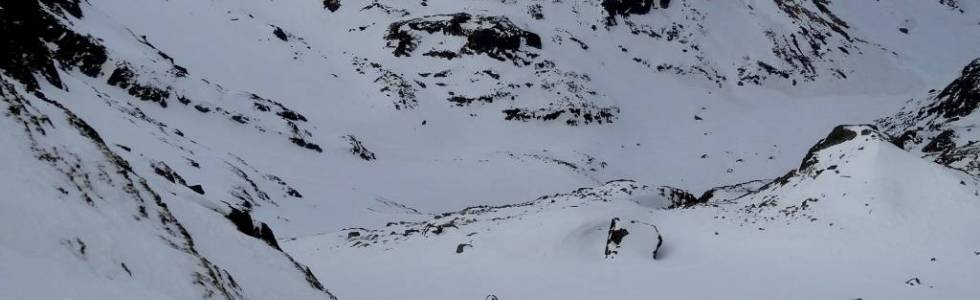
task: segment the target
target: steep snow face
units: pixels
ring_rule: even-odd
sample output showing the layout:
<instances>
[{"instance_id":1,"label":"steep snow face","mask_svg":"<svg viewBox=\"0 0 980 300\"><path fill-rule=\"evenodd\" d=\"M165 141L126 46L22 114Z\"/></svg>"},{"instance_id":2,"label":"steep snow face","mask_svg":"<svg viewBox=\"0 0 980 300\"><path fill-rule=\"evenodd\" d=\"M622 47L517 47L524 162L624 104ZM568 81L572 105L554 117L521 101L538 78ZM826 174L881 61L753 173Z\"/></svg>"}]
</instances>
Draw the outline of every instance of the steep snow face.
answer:
<instances>
[{"instance_id":1,"label":"steep snow face","mask_svg":"<svg viewBox=\"0 0 980 300\"><path fill-rule=\"evenodd\" d=\"M318 275L340 284L337 293L346 299L373 299L422 294L431 299L491 298L508 299L540 298L549 299L590 298L612 295L625 298L659 297L697 299L778 297L783 298L965 298L980 292L972 282L979 280L977 250L980 240L972 231L980 224L980 182L974 177L924 160L891 144L874 126L841 126L812 148L799 169L762 187L745 187L745 194L686 209L661 209L670 203L654 189L629 181L610 182L602 186L540 198L530 202L498 207L476 207L419 221L392 222L378 229L357 228L285 242L285 248L310 264ZM614 256L604 254L614 217L617 230L626 229ZM660 236L664 240L657 259L651 257Z\"/></svg>"},{"instance_id":2,"label":"steep snow face","mask_svg":"<svg viewBox=\"0 0 980 300\"><path fill-rule=\"evenodd\" d=\"M894 142L902 147L938 163L976 175L980 175L980 132L974 132L980 121L980 113L977 113L980 102L980 59L976 59L963 69L960 76L940 91L932 90L925 99L908 101L906 107L896 115L881 119L878 122L895 137Z\"/></svg>"},{"instance_id":3,"label":"steep snow face","mask_svg":"<svg viewBox=\"0 0 980 300\"><path fill-rule=\"evenodd\" d=\"M26 1L3 5L0 26L13 43L3 58L4 75L0 75L0 108L4 112L0 122L0 187L5 193L0 205L0 219L4 224L0 234L0 299L53 298L103 299L110 298L171 299L217 298L224 299L265 299L283 297L301 299L335 299L307 268L279 250L273 237L269 243L252 238L273 236L270 229L260 222L229 222L225 215L234 210L217 198L206 198L203 187L188 182L164 162L131 158L133 149L117 138L107 140L98 126L130 123L140 129L159 128L157 137L149 130L140 132L163 142L181 143L182 134L171 134L166 125L153 120L129 103L119 103L100 90L104 85L85 85L85 81L102 77L107 54L100 41L65 27L83 16L76 1ZM109 78L110 85L122 85L130 95L165 107L168 91L137 82L132 72L121 72L122 66ZM77 99L96 100L85 114L75 112ZM90 118L93 110L100 112L104 118Z\"/></svg>"},{"instance_id":4,"label":"steep snow face","mask_svg":"<svg viewBox=\"0 0 980 300\"><path fill-rule=\"evenodd\" d=\"M188 190L167 187L158 180L144 178L120 155L118 146L107 144L91 126L56 100L39 93L29 97L4 77L0 90L6 115L2 120L2 154L0 163L7 171L0 173L0 186L5 194L0 206L0 217L5 225L0 238L0 261L4 266L0 276L1 298L74 298L87 299L110 298L176 299L202 298L247 299L287 296L302 299L329 299L333 298L307 269L282 252L237 231L222 215L222 207ZM44 283L57 283L58 288L46 288Z\"/></svg>"}]
</instances>

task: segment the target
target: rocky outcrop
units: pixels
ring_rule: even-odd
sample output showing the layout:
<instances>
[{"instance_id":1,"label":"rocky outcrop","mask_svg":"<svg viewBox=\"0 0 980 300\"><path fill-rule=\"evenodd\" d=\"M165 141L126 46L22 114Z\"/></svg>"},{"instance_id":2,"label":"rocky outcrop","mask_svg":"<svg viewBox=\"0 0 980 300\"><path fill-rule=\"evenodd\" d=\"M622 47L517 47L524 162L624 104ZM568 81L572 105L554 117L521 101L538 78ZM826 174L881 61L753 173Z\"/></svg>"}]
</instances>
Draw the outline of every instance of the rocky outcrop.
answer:
<instances>
[{"instance_id":1,"label":"rocky outcrop","mask_svg":"<svg viewBox=\"0 0 980 300\"><path fill-rule=\"evenodd\" d=\"M366 161L371 161L376 159L376 155L365 147L360 140L359 140L353 135L346 135L343 139L347 140L350 145L350 153Z\"/></svg>"},{"instance_id":2,"label":"rocky outcrop","mask_svg":"<svg viewBox=\"0 0 980 300\"><path fill-rule=\"evenodd\" d=\"M253 220L251 213L247 210L231 207L229 212L226 216L227 219L233 223L240 232L252 237L262 240L275 249L281 251L280 247L274 233L268 225L263 222L257 222Z\"/></svg>"},{"instance_id":3,"label":"rocky outcrop","mask_svg":"<svg viewBox=\"0 0 980 300\"><path fill-rule=\"evenodd\" d=\"M509 61L519 65L529 65L532 58L537 57L536 53L526 50L527 47L540 49L542 45L541 37L536 34L520 28L505 17L497 16L472 15L468 13L455 13L457 14L435 15L395 22L391 24L385 37L388 46L396 57L409 57L422 45L421 34L441 34L445 36L462 38L466 41L460 49L431 49L425 55L450 59L461 56L481 54L502 61Z\"/></svg>"},{"instance_id":4,"label":"rocky outcrop","mask_svg":"<svg viewBox=\"0 0 980 300\"><path fill-rule=\"evenodd\" d=\"M657 188L658 194L666 200L666 208L684 208L691 207L698 204L705 203L700 198L695 196L687 191L682 189L664 186Z\"/></svg>"},{"instance_id":5,"label":"rocky outcrop","mask_svg":"<svg viewBox=\"0 0 980 300\"><path fill-rule=\"evenodd\" d=\"M8 75L22 83L31 91L40 87L34 75L40 75L54 86L62 87L62 82L56 67L76 69L88 76L93 77L101 75L103 65L107 59L106 50L98 41L90 36L79 34L69 28L58 19L65 17L82 18L83 14L81 8L82 3L76 0L39 0L6 2L0 10L0 44L0 68Z\"/></svg>"},{"instance_id":6,"label":"rocky outcrop","mask_svg":"<svg viewBox=\"0 0 980 300\"><path fill-rule=\"evenodd\" d=\"M331 12L336 12L341 6L341 0L323 0L323 6Z\"/></svg>"},{"instance_id":7,"label":"rocky outcrop","mask_svg":"<svg viewBox=\"0 0 980 300\"><path fill-rule=\"evenodd\" d=\"M918 101L912 101L898 114L877 120L883 130L894 137L892 141L901 148L918 153L938 163L976 175L980 175L980 135L972 130L980 116L977 112L980 107L980 59L976 59L961 70L960 76L940 91L931 91L928 97Z\"/></svg>"},{"instance_id":8,"label":"rocky outcrop","mask_svg":"<svg viewBox=\"0 0 980 300\"><path fill-rule=\"evenodd\" d=\"M629 235L629 231L620 225L620 220L618 217L612 219L610 225L604 251L605 258L609 259L614 258L618 253L622 243L625 237Z\"/></svg>"},{"instance_id":9,"label":"rocky outcrop","mask_svg":"<svg viewBox=\"0 0 980 300\"><path fill-rule=\"evenodd\" d=\"M604 0L601 5L607 14L606 21L607 25L617 25L617 16L626 17L630 15L643 15L648 13L655 8L667 9L670 4L670 0Z\"/></svg>"}]
</instances>

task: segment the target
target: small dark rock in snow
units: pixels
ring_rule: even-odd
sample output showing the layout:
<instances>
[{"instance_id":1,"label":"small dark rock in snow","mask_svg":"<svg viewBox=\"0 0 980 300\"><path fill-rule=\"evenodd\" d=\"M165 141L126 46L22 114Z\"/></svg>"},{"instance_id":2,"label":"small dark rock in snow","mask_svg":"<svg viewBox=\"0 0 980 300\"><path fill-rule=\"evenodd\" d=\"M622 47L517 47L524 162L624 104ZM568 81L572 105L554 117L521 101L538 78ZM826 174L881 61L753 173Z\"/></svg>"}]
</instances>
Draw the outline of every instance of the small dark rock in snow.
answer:
<instances>
[{"instance_id":1,"label":"small dark rock in snow","mask_svg":"<svg viewBox=\"0 0 980 300\"><path fill-rule=\"evenodd\" d=\"M617 217L612 219L608 233L605 251L604 253L606 258L613 258L617 254L621 244L623 240L629 233L625 228L621 228L619 224L620 219Z\"/></svg>"},{"instance_id":2,"label":"small dark rock in snow","mask_svg":"<svg viewBox=\"0 0 980 300\"><path fill-rule=\"evenodd\" d=\"M201 185L194 185L192 186L187 186L188 188L197 193L203 195L206 193Z\"/></svg>"},{"instance_id":3,"label":"small dark rock in snow","mask_svg":"<svg viewBox=\"0 0 980 300\"><path fill-rule=\"evenodd\" d=\"M654 260L658 259L658 255L662 245L663 241L662 236L659 231L659 229L655 226L653 226L654 229L657 235L657 244L655 248L652 253L652 256ZM717 235L717 231L715 234Z\"/></svg>"},{"instance_id":4,"label":"small dark rock in snow","mask_svg":"<svg viewBox=\"0 0 980 300\"><path fill-rule=\"evenodd\" d=\"M277 26L274 26L275 28L273 32L274 35L278 38L283 41L288 41L288 34L281 28Z\"/></svg>"},{"instance_id":5,"label":"small dark rock in snow","mask_svg":"<svg viewBox=\"0 0 980 300\"><path fill-rule=\"evenodd\" d=\"M332 12L336 12L341 6L341 1L339 0L324 0L323 2L324 8L325 8Z\"/></svg>"},{"instance_id":6,"label":"small dark rock in snow","mask_svg":"<svg viewBox=\"0 0 980 300\"><path fill-rule=\"evenodd\" d=\"M350 144L351 147L350 152L355 155L364 160L369 161L375 160L376 158L375 154L369 150L353 135L348 135L344 137Z\"/></svg>"},{"instance_id":7,"label":"small dark rock in snow","mask_svg":"<svg viewBox=\"0 0 980 300\"><path fill-rule=\"evenodd\" d=\"M915 277L913 277L904 283L910 286L914 286L921 285L921 282L919 278Z\"/></svg>"}]
</instances>

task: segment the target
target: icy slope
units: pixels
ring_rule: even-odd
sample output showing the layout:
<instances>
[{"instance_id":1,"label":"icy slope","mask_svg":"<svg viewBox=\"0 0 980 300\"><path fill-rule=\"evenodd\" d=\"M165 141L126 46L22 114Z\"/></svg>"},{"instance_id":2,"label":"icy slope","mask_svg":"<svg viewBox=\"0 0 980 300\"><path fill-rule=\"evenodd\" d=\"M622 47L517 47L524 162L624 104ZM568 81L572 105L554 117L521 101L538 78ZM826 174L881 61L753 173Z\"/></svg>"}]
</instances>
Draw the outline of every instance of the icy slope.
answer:
<instances>
[{"instance_id":1,"label":"icy slope","mask_svg":"<svg viewBox=\"0 0 980 300\"><path fill-rule=\"evenodd\" d=\"M709 204L690 209L660 209L669 204L655 189L625 180L503 207L477 207L421 221L393 222L379 229L353 229L287 242L284 247L311 265L317 274L339 284L337 294L350 299L375 299L399 297L439 299L478 299L494 295L502 299L581 299L609 297L632 299L655 297L695 299L744 298L824 299L829 298L936 298L963 299L977 294L980 240L972 231L980 224L980 187L976 178L924 160L889 143L875 128L868 126L840 126L812 149L799 169L743 197L713 199ZM628 231L618 255L609 260L602 255L611 219L619 217ZM657 261L651 257L656 244L655 225L665 240ZM350 270L342 274L332 270Z\"/></svg>"}]
</instances>

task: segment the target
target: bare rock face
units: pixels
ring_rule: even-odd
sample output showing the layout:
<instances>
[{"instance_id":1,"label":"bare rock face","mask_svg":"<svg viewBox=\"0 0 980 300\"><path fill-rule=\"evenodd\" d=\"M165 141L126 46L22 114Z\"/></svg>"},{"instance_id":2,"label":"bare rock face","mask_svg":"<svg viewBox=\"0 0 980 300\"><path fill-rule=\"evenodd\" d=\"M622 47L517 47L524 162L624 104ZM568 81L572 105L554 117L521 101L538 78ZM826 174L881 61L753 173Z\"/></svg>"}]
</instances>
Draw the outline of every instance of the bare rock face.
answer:
<instances>
[{"instance_id":1,"label":"bare rock face","mask_svg":"<svg viewBox=\"0 0 980 300\"><path fill-rule=\"evenodd\" d=\"M0 11L0 35L5 36L0 42L0 68L9 76L22 83L31 91L40 87L34 75L40 75L50 83L59 88L64 87L57 69L77 69L87 76L94 77L99 76L102 71L102 66L107 60L106 50L98 41L90 36L80 34L70 29L60 20L66 16L82 18L83 14L78 1L63 0L51 1L16 1L5 3Z\"/></svg>"},{"instance_id":2,"label":"bare rock face","mask_svg":"<svg viewBox=\"0 0 980 300\"><path fill-rule=\"evenodd\" d=\"M257 222L252 218L251 213L247 210L240 210L232 207L226 217L230 221L235 224L237 229L241 232L252 237L265 241L270 246L281 251L281 249L273 232L269 226L263 222Z\"/></svg>"},{"instance_id":3,"label":"bare rock face","mask_svg":"<svg viewBox=\"0 0 980 300\"><path fill-rule=\"evenodd\" d=\"M433 15L396 22L390 25L385 38L388 42L388 47L394 49L393 54L397 57L408 57L421 46L421 34L435 34L440 33L445 36L465 38L465 43L460 49L432 49L422 55L443 58L450 60L464 56L482 54L501 61L510 61L517 65L530 65L532 59L539 55L528 51L527 47L539 49L543 46L540 36L517 26L506 17L474 15L466 13L456 13L454 14Z\"/></svg>"},{"instance_id":4,"label":"bare rock face","mask_svg":"<svg viewBox=\"0 0 980 300\"><path fill-rule=\"evenodd\" d=\"M620 220L617 216L617 218L613 218L611 222L605 249L605 257L608 259L614 258L617 255L622 243L623 239L629 234L628 230L620 226Z\"/></svg>"}]
</instances>

